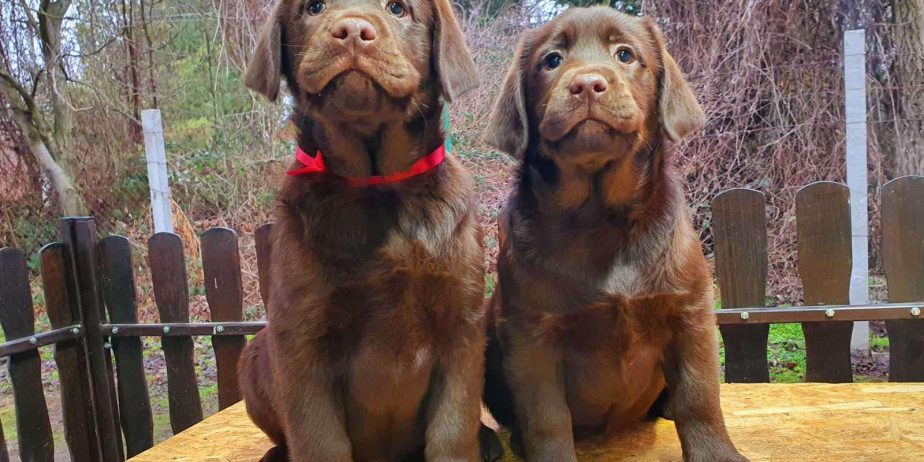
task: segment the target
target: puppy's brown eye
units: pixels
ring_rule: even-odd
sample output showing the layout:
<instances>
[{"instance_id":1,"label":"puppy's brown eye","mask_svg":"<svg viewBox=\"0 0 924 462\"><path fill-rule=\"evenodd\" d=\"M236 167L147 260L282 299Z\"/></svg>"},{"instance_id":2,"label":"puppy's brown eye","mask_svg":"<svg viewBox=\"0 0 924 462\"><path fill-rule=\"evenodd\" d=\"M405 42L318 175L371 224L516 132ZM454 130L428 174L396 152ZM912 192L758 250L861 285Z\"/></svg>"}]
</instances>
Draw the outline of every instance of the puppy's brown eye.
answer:
<instances>
[{"instance_id":1,"label":"puppy's brown eye","mask_svg":"<svg viewBox=\"0 0 924 462\"><path fill-rule=\"evenodd\" d=\"M550 69L554 69L560 66L563 62L563 57L558 53L552 53L547 55L544 61L547 68Z\"/></svg>"},{"instance_id":2,"label":"puppy's brown eye","mask_svg":"<svg viewBox=\"0 0 924 462\"><path fill-rule=\"evenodd\" d=\"M316 0L310 2L305 9L308 13L310 15L314 16L319 14L324 11L326 4L322 1Z\"/></svg>"},{"instance_id":3,"label":"puppy's brown eye","mask_svg":"<svg viewBox=\"0 0 924 462\"><path fill-rule=\"evenodd\" d=\"M629 49L625 48L622 48L617 51L616 56L619 61L623 63L628 64L634 61L635 57Z\"/></svg>"},{"instance_id":4,"label":"puppy's brown eye","mask_svg":"<svg viewBox=\"0 0 924 462\"><path fill-rule=\"evenodd\" d=\"M386 5L386 9L390 12L389 13L397 17L404 17L407 13L406 7L402 3L395 1L391 1Z\"/></svg>"}]
</instances>

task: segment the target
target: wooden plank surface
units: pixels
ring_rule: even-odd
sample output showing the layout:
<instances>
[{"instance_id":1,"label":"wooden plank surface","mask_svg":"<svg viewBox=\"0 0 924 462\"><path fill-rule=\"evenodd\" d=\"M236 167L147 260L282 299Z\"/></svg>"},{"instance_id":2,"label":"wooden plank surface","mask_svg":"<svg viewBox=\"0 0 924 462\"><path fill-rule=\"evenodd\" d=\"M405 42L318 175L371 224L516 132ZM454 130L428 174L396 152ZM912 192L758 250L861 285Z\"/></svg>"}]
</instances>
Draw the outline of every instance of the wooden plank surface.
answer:
<instances>
[{"instance_id":1,"label":"wooden plank surface","mask_svg":"<svg viewBox=\"0 0 924 462\"><path fill-rule=\"evenodd\" d=\"M141 339L137 337L110 337L112 348L115 355L116 370L118 377L118 399L121 425L125 438L127 456L131 457L153 446L153 420L148 389L146 384ZM134 323L138 322L134 279L131 255L131 245L124 236L110 236L101 240L98 245L100 264L100 280L103 299L109 314L110 323Z\"/></svg>"},{"instance_id":2,"label":"wooden plank surface","mask_svg":"<svg viewBox=\"0 0 924 462\"><path fill-rule=\"evenodd\" d=\"M48 411L43 391L40 358L37 350L30 350L10 356L8 360L9 376L12 383L20 456L23 460L34 461L53 461L54 457L53 440ZM32 336L34 332L34 316L28 271L23 253L19 249L1 248L0 254L0 321L6 339L11 340Z\"/></svg>"},{"instance_id":3,"label":"wooden plank surface","mask_svg":"<svg viewBox=\"0 0 924 462\"><path fill-rule=\"evenodd\" d=\"M796 196L796 217L798 236L798 262L800 276L803 284L805 305L832 305L849 303L850 280L852 264L850 198L850 192L846 185L832 182L816 182L801 189ZM852 381L850 346L853 323L848 321L842 322L808 322L802 324L806 343L806 381L839 383Z\"/></svg>"},{"instance_id":4,"label":"wooden plank surface","mask_svg":"<svg viewBox=\"0 0 924 462\"><path fill-rule=\"evenodd\" d=\"M918 301L924 299L924 199L924 176L907 176L887 182L882 189L882 211L883 259L888 288L888 298L890 302ZM912 381L924 381L924 319L886 321L887 329L890 340L890 380L899 382Z\"/></svg>"},{"instance_id":5,"label":"wooden plank surface","mask_svg":"<svg viewBox=\"0 0 924 462\"><path fill-rule=\"evenodd\" d=\"M243 309L243 294L241 278L241 267L237 233L227 228L211 228L202 234L200 240L205 289L212 322L235 321L242 321ZM223 409L239 401L241 397L238 385L237 363L246 342L245 336L212 336L212 342L216 360L219 409Z\"/></svg>"},{"instance_id":6,"label":"wooden plank surface","mask_svg":"<svg viewBox=\"0 0 924 462\"><path fill-rule=\"evenodd\" d=\"M722 384L722 404L729 432L738 449L753 462L807 461L843 462L924 460L924 384ZM258 460L271 446L270 441L250 421L240 402L131 460L135 462L194 461L227 462L252 462ZM681 461L681 452L673 421L659 420L606 442L585 441L578 444L581 461L607 462L624 461ZM516 460L508 455L507 462Z\"/></svg>"},{"instance_id":7,"label":"wooden plank surface","mask_svg":"<svg viewBox=\"0 0 924 462\"><path fill-rule=\"evenodd\" d=\"M716 269L722 308L751 307L764 306L765 302L768 266L766 213L764 195L758 191L747 189L733 189L720 194L712 201L712 223L714 238ZM767 361L767 341L770 325L721 325L720 329L726 350L725 377L726 382L737 383L769 382L769 371Z\"/></svg>"},{"instance_id":8,"label":"wooden plank surface","mask_svg":"<svg viewBox=\"0 0 924 462\"><path fill-rule=\"evenodd\" d=\"M188 299L188 285L182 241L175 233L157 233L149 240L148 247L154 294L161 321L168 323L189 322ZM193 340L188 337L162 337L162 343L166 364L168 383L168 397L171 426L174 433L178 433L201 421L203 416L195 370Z\"/></svg>"}]
</instances>

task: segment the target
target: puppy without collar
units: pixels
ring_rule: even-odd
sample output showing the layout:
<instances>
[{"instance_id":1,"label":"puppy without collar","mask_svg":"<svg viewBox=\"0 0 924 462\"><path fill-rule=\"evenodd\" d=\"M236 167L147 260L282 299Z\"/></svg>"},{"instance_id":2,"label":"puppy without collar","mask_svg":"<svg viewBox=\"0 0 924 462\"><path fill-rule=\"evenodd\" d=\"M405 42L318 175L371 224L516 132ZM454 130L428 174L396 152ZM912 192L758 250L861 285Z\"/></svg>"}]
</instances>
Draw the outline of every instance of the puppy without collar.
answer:
<instances>
[{"instance_id":1,"label":"puppy without collar","mask_svg":"<svg viewBox=\"0 0 924 462\"><path fill-rule=\"evenodd\" d=\"M502 241L498 264L498 286L491 303L485 401L497 420L513 431L513 442L531 462L576 461L574 438L601 433L611 434L647 418L653 412L667 414L675 420L686 461L743 461L726 433L719 403L718 363L711 276L684 204L681 185L672 165L669 146L701 129L705 117L652 19L626 16L604 7L571 9L546 25L524 33L489 124L486 140L521 160L518 182L500 219Z\"/></svg>"}]
</instances>

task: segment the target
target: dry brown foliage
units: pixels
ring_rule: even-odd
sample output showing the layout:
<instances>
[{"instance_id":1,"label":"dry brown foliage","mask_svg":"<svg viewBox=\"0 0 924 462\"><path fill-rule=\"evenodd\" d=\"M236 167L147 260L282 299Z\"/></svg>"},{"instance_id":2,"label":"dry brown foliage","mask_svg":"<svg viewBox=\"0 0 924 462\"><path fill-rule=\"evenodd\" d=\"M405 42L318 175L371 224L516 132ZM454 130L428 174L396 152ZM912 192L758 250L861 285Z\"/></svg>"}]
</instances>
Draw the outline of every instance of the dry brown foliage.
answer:
<instances>
[{"instance_id":1,"label":"dry brown foliage","mask_svg":"<svg viewBox=\"0 0 924 462\"><path fill-rule=\"evenodd\" d=\"M707 251L711 256L710 201L720 192L737 186L762 190L767 197L771 263L769 293L786 302L798 302L802 296L797 271L794 210L797 189L816 180L844 181L844 127L841 38L843 25L837 22L836 2L815 2L807 0L732 0L721 2L646 0L644 13L656 17L668 38L671 51L700 96L710 121L701 135L679 146L674 160L684 177L688 196ZM250 317L262 316L257 286L252 232L270 218L277 181L289 162L291 136L283 130L281 108L254 98L252 110L213 122L214 129L238 131L251 135L253 143L227 148L218 155L201 150L219 159L215 165L197 160L202 153L168 148L173 195L198 233L212 226L228 226L240 232L245 296ZM482 85L451 105L454 152L474 175L479 195L489 269L497 257L496 220L513 178L513 159L486 146L480 138L521 30L548 19L549 8L525 9L517 6L490 20L480 15L478 7L465 13L461 21L482 76ZM142 148L132 144L123 115L103 106L80 112L73 151L66 160L102 230L130 236L135 246L140 300L146 319L154 318L145 265L145 242L151 232ZM10 194L0 199L0 244L11 244L32 250L54 238L54 207L41 193L41 183L34 178L20 182L24 197L12 202ZM261 0L222 3L213 13L221 18L221 36L227 44L221 57L228 69L239 69L269 2ZM3 215L10 204L39 215L51 226L28 235L15 230L20 213ZM870 139L871 194L887 179L874 135ZM878 262L878 197L871 197L872 263ZM168 141L178 133L169 118L164 118ZM24 169L34 172L27 157Z\"/></svg>"}]
</instances>

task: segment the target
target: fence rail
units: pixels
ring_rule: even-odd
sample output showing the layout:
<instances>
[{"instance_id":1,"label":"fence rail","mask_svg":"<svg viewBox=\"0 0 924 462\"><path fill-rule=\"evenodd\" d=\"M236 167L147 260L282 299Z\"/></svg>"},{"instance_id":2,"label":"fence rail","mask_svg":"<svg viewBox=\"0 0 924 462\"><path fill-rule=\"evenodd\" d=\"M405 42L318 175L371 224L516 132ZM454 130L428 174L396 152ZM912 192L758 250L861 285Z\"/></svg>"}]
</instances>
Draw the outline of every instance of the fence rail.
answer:
<instances>
[{"instance_id":1,"label":"fence rail","mask_svg":"<svg viewBox=\"0 0 924 462\"><path fill-rule=\"evenodd\" d=\"M190 322L188 282L181 238L173 233L156 233L147 243L155 301L162 323L138 323L136 291L130 241L118 235L98 240L92 218L66 218L59 221L59 242L48 244L40 252L42 290L52 330L35 333L31 290L25 255L17 249L0 248L0 323L8 341L0 345L0 357L8 357L16 411L17 436L22 460L50 461L53 457L53 437L41 381L40 347L54 345L61 386L65 438L72 460L119 461L153 446L153 417L145 376L141 337L160 337L166 361L170 423L176 433L203 419L194 363L193 336L210 336L216 359L219 408L224 408L241 399L236 380L237 359L245 343L245 336L258 332L266 322L242 321L243 294L237 233L224 227L207 230L200 237L205 290L212 322ZM851 263L849 197L846 185L822 181L804 187L797 196L796 218L798 233L799 269L804 287L806 307L764 307L767 273L767 225L764 194L752 189L732 189L717 196L712 204L717 276L723 307L715 313L726 348L726 382L768 382L767 339L770 323L801 323L806 338L806 381L851 382L850 339L852 320L885 320L890 340L890 381L924 381L924 241L924 177L902 177L882 187L883 248L890 303L879 305L847 305ZM255 230L259 285L264 304L268 298L271 223ZM0 427L0 462L9 460Z\"/></svg>"}]
</instances>

